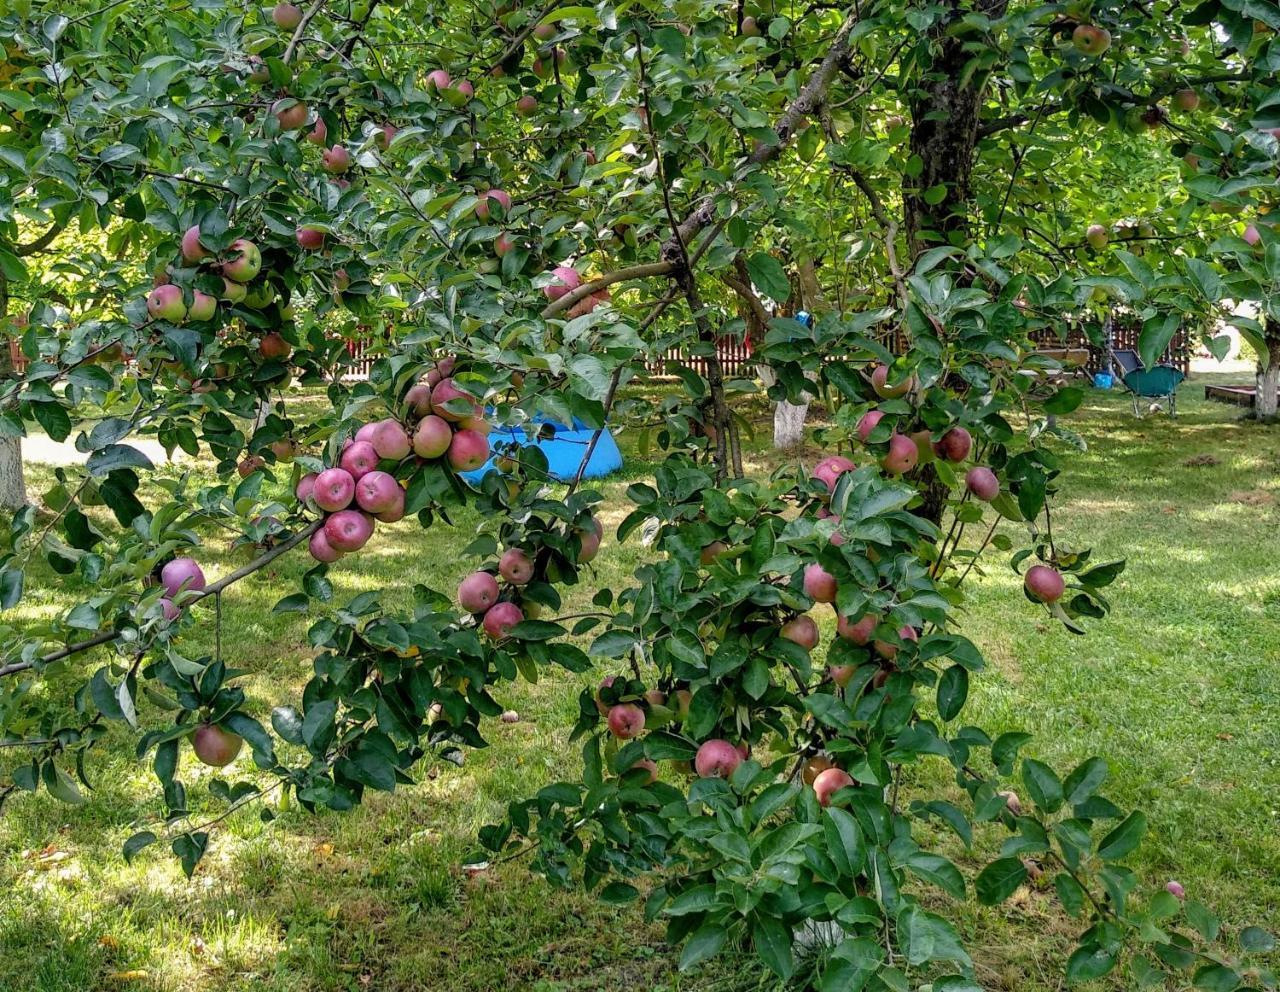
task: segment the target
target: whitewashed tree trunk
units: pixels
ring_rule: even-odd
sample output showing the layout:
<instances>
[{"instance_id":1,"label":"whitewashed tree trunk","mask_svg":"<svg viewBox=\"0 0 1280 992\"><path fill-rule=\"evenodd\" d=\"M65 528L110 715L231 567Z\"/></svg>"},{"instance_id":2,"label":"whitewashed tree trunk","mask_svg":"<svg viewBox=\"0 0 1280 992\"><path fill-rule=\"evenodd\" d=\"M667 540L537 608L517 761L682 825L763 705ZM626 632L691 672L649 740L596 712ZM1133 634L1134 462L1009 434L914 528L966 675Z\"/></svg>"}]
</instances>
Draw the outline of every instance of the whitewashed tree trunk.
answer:
<instances>
[{"instance_id":1,"label":"whitewashed tree trunk","mask_svg":"<svg viewBox=\"0 0 1280 992\"><path fill-rule=\"evenodd\" d=\"M21 438L0 438L0 509L11 512L17 510L26 505L27 499L22 457ZM15 370L11 357L10 340L6 335L0 339L0 378L5 379L13 377ZM9 297L7 280L0 274L0 329L8 330Z\"/></svg>"},{"instance_id":2,"label":"whitewashed tree trunk","mask_svg":"<svg viewBox=\"0 0 1280 992\"><path fill-rule=\"evenodd\" d=\"M774 448L781 450L790 450L799 446L803 440L809 403L793 404L785 400L777 403L774 414Z\"/></svg>"},{"instance_id":3,"label":"whitewashed tree trunk","mask_svg":"<svg viewBox=\"0 0 1280 992\"><path fill-rule=\"evenodd\" d=\"M1275 417L1277 413L1277 392L1280 387L1280 365L1274 358L1265 369L1259 364L1256 381L1255 415L1260 420Z\"/></svg>"},{"instance_id":4,"label":"whitewashed tree trunk","mask_svg":"<svg viewBox=\"0 0 1280 992\"><path fill-rule=\"evenodd\" d=\"M1256 373L1255 416L1260 420L1274 418L1277 413L1277 391L1280 386L1280 322L1268 319L1265 325L1265 339L1267 347L1267 355L1260 357ZM1264 358L1267 363L1263 365Z\"/></svg>"}]
</instances>

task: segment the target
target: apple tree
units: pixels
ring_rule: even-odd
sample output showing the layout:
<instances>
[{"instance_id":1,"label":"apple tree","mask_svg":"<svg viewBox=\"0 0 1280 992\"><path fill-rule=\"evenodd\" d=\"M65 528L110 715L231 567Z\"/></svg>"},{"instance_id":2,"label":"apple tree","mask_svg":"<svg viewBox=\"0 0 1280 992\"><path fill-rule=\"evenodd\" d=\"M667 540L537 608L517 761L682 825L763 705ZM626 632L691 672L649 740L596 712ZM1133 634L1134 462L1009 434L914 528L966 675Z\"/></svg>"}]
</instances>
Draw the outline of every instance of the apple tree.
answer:
<instances>
[{"instance_id":1,"label":"apple tree","mask_svg":"<svg viewBox=\"0 0 1280 992\"><path fill-rule=\"evenodd\" d=\"M161 794L123 848L130 859L162 841L192 874L228 814L278 792L310 809L351 809L367 791L410 786L420 765L484 745L494 685L554 666L605 674L566 733L582 745L582 775L514 804L478 838L498 858L526 852L551 880L646 904L691 966L740 941L777 975L816 988L973 989L973 960L931 892L995 905L1045 871L1080 935L1065 971L1073 981L1123 971L1142 985L1184 972L1206 989L1275 987L1261 957L1275 944L1260 928L1227 931L1175 885L1153 891L1125 865L1147 830L1145 815L1107 800L1104 756L1061 772L1036 759L1029 734L989 735L963 718L984 655L959 627L968 587L1001 558L1024 578L1027 623L1046 615L1079 635L1110 611L1107 590L1124 567L1054 527L1053 500L1077 438L1052 420L1082 402L1030 340L1122 303L1143 321L1143 355L1158 355L1182 320L1204 321L1226 300L1257 299L1265 313L1241 326L1260 340L1270 331L1279 247L1265 217L1276 188L1275 5L931 4L597 4L311 3L248 9L214 2L191 6L16 3L0 17L0 294L26 365L0 388L6 458L33 425L85 455L11 518L0 564L0 728L17 749L0 800L42 789L71 804L90 801L94 751L109 721L132 727ZM192 657L189 632L218 621L221 592L286 554L310 554L316 564L275 609L319 613L308 633L314 672L301 693L258 713L220 654ZM445 527L462 504L480 510L474 570L455 593L418 586L412 610L396 612L374 591L338 605L328 576L393 526ZM606 535L584 473L553 480L538 448L500 445L493 425L533 425L539 417L644 430L662 459L653 478L628 487L626 520ZM763 387L725 376L716 342L750 331L770 400L798 408L821 392L837 409L820 459L753 479L742 473L740 395ZM224 811L201 820L181 776L184 757L229 769L247 742L255 771L213 787ZM592 559L645 530L655 542L627 588L592 590ZM210 582L200 548L228 528L258 556ZM137 437L216 465L216 482L156 469ZM971 878L924 838L923 823L942 824L985 865ZM74 607L15 620L34 582L74 589ZM678 386L634 399L654 360L674 349L703 363L672 363ZM1168 202L1139 185L1093 196L1108 167L1156 176ZM344 379L354 341L371 342L367 380ZM299 414L294 384L326 395L325 415ZM838 636L820 652L816 612L831 607ZM979 850L975 823L1006 830L999 851ZM945 795L918 784L925 764L948 770ZM1084 220L1065 206L1105 202L1117 216ZM589 590L588 616L564 611L572 586ZM1223 233L1233 211L1252 225ZM496 471L467 481L493 454Z\"/></svg>"}]
</instances>

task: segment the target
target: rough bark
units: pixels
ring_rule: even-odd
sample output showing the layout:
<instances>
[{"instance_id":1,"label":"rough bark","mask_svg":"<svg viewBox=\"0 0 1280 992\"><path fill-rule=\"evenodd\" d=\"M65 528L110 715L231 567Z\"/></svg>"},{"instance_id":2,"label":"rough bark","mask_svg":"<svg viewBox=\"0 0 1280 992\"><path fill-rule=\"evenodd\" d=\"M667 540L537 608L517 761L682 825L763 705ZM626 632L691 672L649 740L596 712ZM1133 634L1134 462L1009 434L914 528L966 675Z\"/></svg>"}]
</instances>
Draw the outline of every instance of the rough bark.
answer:
<instances>
[{"instance_id":1,"label":"rough bark","mask_svg":"<svg viewBox=\"0 0 1280 992\"><path fill-rule=\"evenodd\" d=\"M27 502L22 456L21 438L1 437L0 442L0 509L11 512L21 509ZM10 340L7 333L0 340L0 379L12 378L16 373L10 351ZM9 294L7 280L0 273L0 328L8 331Z\"/></svg>"},{"instance_id":2,"label":"rough bark","mask_svg":"<svg viewBox=\"0 0 1280 992\"><path fill-rule=\"evenodd\" d=\"M1255 415L1258 420L1266 420L1277 416L1277 393L1280 388L1280 322L1268 319L1266 327L1267 364L1264 366L1260 356L1256 374Z\"/></svg>"},{"instance_id":3,"label":"rough bark","mask_svg":"<svg viewBox=\"0 0 1280 992\"><path fill-rule=\"evenodd\" d=\"M912 120L911 151L923 163L920 175L904 178L903 192L905 221L912 259L936 243L963 243L969 233L971 181L986 76L976 72L965 81L964 70L973 55L967 51L968 33L952 30L959 20L973 11L995 19L1002 16L1009 0L979 0L971 6L950 0L950 14L929 31L934 55L931 69L910 98ZM941 185L946 193L935 206L925 202L924 193Z\"/></svg>"}]
</instances>

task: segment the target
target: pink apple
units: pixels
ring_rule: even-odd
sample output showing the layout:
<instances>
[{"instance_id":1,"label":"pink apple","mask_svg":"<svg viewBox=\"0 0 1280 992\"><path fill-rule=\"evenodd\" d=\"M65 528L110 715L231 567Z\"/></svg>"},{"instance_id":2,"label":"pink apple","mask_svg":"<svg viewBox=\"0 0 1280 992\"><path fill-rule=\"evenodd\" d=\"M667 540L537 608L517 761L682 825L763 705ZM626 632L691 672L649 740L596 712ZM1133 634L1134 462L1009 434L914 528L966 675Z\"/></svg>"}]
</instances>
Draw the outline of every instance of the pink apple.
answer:
<instances>
[{"instance_id":1,"label":"pink apple","mask_svg":"<svg viewBox=\"0 0 1280 992\"><path fill-rule=\"evenodd\" d=\"M984 466L977 466L969 470L965 477L965 485L969 492L979 499L985 502L992 502L1000 494L1000 487L998 479L992 470Z\"/></svg>"},{"instance_id":2,"label":"pink apple","mask_svg":"<svg viewBox=\"0 0 1280 992\"><path fill-rule=\"evenodd\" d=\"M880 462L884 470L891 475L901 475L909 472L917 466L919 456L918 449L915 442L908 436L895 432L890 438L888 452Z\"/></svg>"},{"instance_id":3,"label":"pink apple","mask_svg":"<svg viewBox=\"0 0 1280 992\"><path fill-rule=\"evenodd\" d=\"M607 722L610 732L617 738L626 740L636 737L643 731L645 722L645 714L642 708L632 703L625 703L612 706L608 713Z\"/></svg>"},{"instance_id":4,"label":"pink apple","mask_svg":"<svg viewBox=\"0 0 1280 992\"><path fill-rule=\"evenodd\" d=\"M451 79L449 73L442 69L431 71L427 76L425 82L425 87L428 92L440 92L448 88L451 84Z\"/></svg>"},{"instance_id":5,"label":"pink apple","mask_svg":"<svg viewBox=\"0 0 1280 992\"><path fill-rule=\"evenodd\" d=\"M503 214L511 210L512 198L508 193L500 189L490 189L482 193L474 209L475 214L479 219L486 220L490 218L491 210L490 200L500 206Z\"/></svg>"},{"instance_id":6,"label":"pink apple","mask_svg":"<svg viewBox=\"0 0 1280 992\"><path fill-rule=\"evenodd\" d=\"M694 763L697 774L704 778L712 777L729 778L744 759L740 751L727 741L722 739L713 739L705 742L700 746L696 754Z\"/></svg>"},{"instance_id":7,"label":"pink apple","mask_svg":"<svg viewBox=\"0 0 1280 992\"><path fill-rule=\"evenodd\" d=\"M484 465L489 455L488 438L478 432L464 429L454 434L447 453L449 464L455 471L462 472L475 470Z\"/></svg>"},{"instance_id":8,"label":"pink apple","mask_svg":"<svg viewBox=\"0 0 1280 992\"><path fill-rule=\"evenodd\" d=\"M819 630L816 622L809 615L800 615L786 622L780 629L780 636L795 643L808 651L812 650L817 644L819 640Z\"/></svg>"},{"instance_id":9,"label":"pink apple","mask_svg":"<svg viewBox=\"0 0 1280 992\"><path fill-rule=\"evenodd\" d=\"M147 312L152 319L165 321L175 324L181 323L188 315L181 288L171 283L155 287L148 296L146 303Z\"/></svg>"},{"instance_id":10,"label":"pink apple","mask_svg":"<svg viewBox=\"0 0 1280 992\"><path fill-rule=\"evenodd\" d=\"M209 252L205 250L200 241L200 229L198 225L192 225L184 234L181 240L181 254L183 261L189 265L194 264L208 257Z\"/></svg>"},{"instance_id":11,"label":"pink apple","mask_svg":"<svg viewBox=\"0 0 1280 992\"><path fill-rule=\"evenodd\" d=\"M832 455L821 460L814 466L813 477L824 484L830 493L834 491L838 479L841 474L855 469L855 464L849 459L839 455Z\"/></svg>"},{"instance_id":12,"label":"pink apple","mask_svg":"<svg viewBox=\"0 0 1280 992\"><path fill-rule=\"evenodd\" d=\"M322 169L332 175L339 175L348 171L352 164L352 159L348 150L343 145L335 145L322 152Z\"/></svg>"},{"instance_id":13,"label":"pink apple","mask_svg":"<svg viewBox=\"0 0 1280 992\"><path fill-rule=\"evenodd\" d=\"M844 770L837 768L829 768L817 774L813 784L814 791L820 805L826 807L830 805L833 795L841 789L853 785L853 779Z\"/></svg>"},{"instance_id":14,"label":"pink apple","mask_svg":"<svg viewBox=\"0 0 1280 992\"><path fill-rule=\"evenodd\" d=\"M323 118L317 117L312 129L306 136L305 140L315 145L326 146L328 137L327 126Z\"/></svg>"},{"instance_id":15,"label":"pink apple","mask_svg":"<svg viewBox=\"0 0 1280 992\"><path fill-rule=\"evenodd\" d=\"M565 266L558 266L552 270L553 281L543 288L544 295L551 301L557 300L581 285L581 277L577 271L571 267Z\"/></svg>"},{"instance_id":16,"label":"pink apple","mask_svg":"<svg viewBox=\"0 0 1280 992\"><path fill-rule=\"evenodd\" d=\"M885 658L892 660L897 656L899 648L896 644L875 639L873 646L878 653ZM907 642L918 642L918 635L913 627L905 625L898 629L897 633L900 640Z\"/></svg>"},{"instance_id":17,"label":"pink apple","mask_svg":"<svg viewBox=\"0 0 1280 992\"><path fill-rule=\"evenodd\" d=\"M295 235L297 243L301 248L308 250L318 250L323 247L325 240L324 232L310 226L298 226Z\"/></svg>"},{"instance_id":18,"label":"pink apple","mask_svg":"<svg viewBox=\"0 0 1280 992\"><path fill-rule=\"evenodd\" d=\"M842 638L860 646L864 646L868 644L878 624L878 618L873 614L867 614L854 623L842 616L837 617L837 634Z\"/></svg>"},{"instance_id":19,"label":"pink apple","mask_svg":"<svg viewBox=\"0 0 1280 992\"><path fill-rule=\"evenodd\" d=\"M804 593L816 602L831 603L835 601L837 589L836 579L819 564L815 562L805 566L802 584Z\"/></svg>"},{"instance_id":20,"label":"pink apple","mask_svg":"<svg viewBox=\"0 0 1280 992\"><path fill-rule=\"evenodd\" d=\"M1024 586L1029 595L1034 599L1047 604L1057 602L1063 595L1065 591L1065 583L1061 574L1055 569L1049 566L1037 563L1028 569L1024 578Z\"/></svg>"},{"instance_id":21,"label":"pink apple","mask_svg":"<svg viewBox=\"0 0 1280 992\"><path fill-rule=\"evenodd\" d=\"M180 608L167 597L161 597L158 601L163 619L167 622L171 622L175 620L180 616L181 612Z\"/></svg>"},{"instance_id":22,"label":"pink apple","mask_svg":"<svg viewBox=\"0 0 1280 992\"><path fill-rule=\"evenodd\" d=\"M330 546L336 550L344 553L356 551L363 547L373 534L374 526L373 518L364 513L354 509L344 509L334 513L326 519L323 530Z\"/></svg>"},{"instance_id":23,"label":"pink apple","mask_svg":"<svg viewBox=\"0 0 1280 992\"><path fill-rule=\"evenodd\" d=\"M293 30L301 21L303 14L301 8L294 4L286 2L279 2L272 10L272 19L277 26L286 30Z\"/></svg>"},{"instance_id":24,"label":"pink apple","mask_svg":"<svg viewBox=\"0 0 1280 992\"><path fill-rule=\"evenodd\" d=\"M498 602L485 613L482 623L485 632L493 639L497 640L507 637L511 628L524 620L523 612L516 604L509 602Z\"/></svg>"},{"instance_id":25,"label":"pink apple","mask_svg":"<svg viewBox=\"0 0 1280 992\"><path fill-rule=\"evenodd\" d=\"M297 483L295 490L295 495L299 503L306 504L313 492L318 478L318 474L314 472L309 472L302 476Z\"/></svg>"},{"instance_id":26,"label":"pink apple","mask_svg":"<svg viewBox=\"0 0 1280 992\"><path fill-rule=\"evenodd\" d=\"M297 130L305 125L308 114L306 105L299 101L289 98L274 101L270 111L275 115L281 131Z\"/></svg>"},{"instance_id":27,"label":"pink apple","mask_svg":"<svg viewBox=\"0 0 1280 992\"><path fill-rule=\"evenodd\" d=\"M334 512L342 510L349 506L354 497L356 480L346 469L334 467L320 472L313 485L312 498L320 509L329 512Z\"/></svg>"},{"instance_id":28,"label":"pink apple","mask_svg":"<svg viewBox=\"0 0 1280 992\"><path fill-rule=\"evenodd\" d=\"M333 563L342 558L344 554L331 546L323 527L313 533L309 541L309 552L316 561L323 563Z\"/></svg>"},{"instance_id":29,"label":"pink apple","mask_svg":"<svg viewBox=\"0 0 1280 992\"><path fill-rule=\"evenodd\" d=\"M888 384L889 368L884 365L877 365L873 370L871 376L871 384L877 395L883 398L896 398L904 395L913 387L913 379L909 377L901 382L893 385Z\"/></svg>"},{"instance_id":30,"label":"pink apple","mask_svg":"<svg viewBox=\"0 0 1280 992\"><path fill-rule=\"evenodd\" d=\"M468 416L468 412L457 412L447 407L448 403L460 400L465 400L473 404L473 398L457 386L451 378L443 377L432 388L432 411L438 416L446 420L455 422Z\"/></svg>"},{"instance_id":31,"label":"pink apple","mask_svg":"<svg viewBox=\"0 0 1280 992\"><path fill-rule=\"evenodd\" d=\"M453 433L447 421L437 416L431 415L423 418L416 428L413 440L413 450L420 457L428 459L438 458L447 452L453 439Z\"/></svg>"},{"instance_id":32,"label":"pink apple","mask_svg":"<svg viewBox=\"0 0 1280 992\"><path fill-rule=\"evenodd\" d=\"M494 245L494 252L499 258L503 257L517 245L505 234L500 234L495 238Z\"/></svg>"},{"instance_id":33,"label":"pink apple","mask_svg":"<svg viewBox=\"0 0 1280 992\"><path fill-rule=\"evenodd\" d=\"M403 498L403 491L394 477L388 473L380 471L371 471L359 478L356 483L355 499L358 506L369 513L378 514L391 509L395 506L398 498Z\"/></svg>"},{"instance_id":34,"label":"pink apple","mask_svg":"<svg viewBox=\"0 0 1280 992\"><path fill-rule=\"evenodd\" d=\"M499 572L505 580L515 585L525 585L532 580L534 573L534 563L523 549L517 548L510 548L504 552L499 561Z\"/></svg>"},{"instance_id":35,"label":"pink apple","mask_svg":"<svg viewBox=\"0 0 1280 992\"><path fill-rule=\"evenodd\" d=\"M412 446L408 435L401 424L396 420L388 418L374 423L368 439L380 458L399 461L408 456Z\"/></svg>"},{"instance_id":36,"label":"pink apple","mask_svg":"<svg viewBox=\"0 0 1280 992\"><path fill-rule=\"evenodd\" d=\"M362 476L376 469L379 461L377 451L369 441L354 441L341 454L340 465L355 481L359 481Z\"/></svg>"},{"instance_id":37,"label":"pink apple","mask_svg":"<svg viewBox=\"0 0 1280 992\"><path fill-rule=\"evenodd\" d=\"M603 527L596 518L592 517L587 528L578 530L576 535L580 538L581 547L578 557L578 563L583 564L588 563L595 558L599 550L603 535Z\"/></svg>"},{"instance_id":38,"label":"pink apple","mask_svg":"<svg viewBox=\"0 0 1280 992\"><path fill-rule=\"evenodd\" d=\"M873 409L868 411L859 419L856 430L859 440L865 442L872 431L885 415L881 410Z\"/></svg>"},{"instance_id":39,"label":"pink apple","mask_svg":"<svg viewBox=\"0 0 1280 992\"><path fill-rule=\"evenodd\" d=\"M419 383L411 388L406 395L405 401L410 411L419 416L425 416L431 412L431 401L432 387L424 383Z\"/></svg>"},{"instance_id":40,"label":"pink apple","mask_svg":"<svg viewBox=\"0 0 1280 992\"><path fill-rule=\"evenodd\" d=\"M386 523L394 523L405 517L406 499L404 489L398 484L387 508L375 514L376 520Z\"/></svg>"},{"instance_id":41,"label":"pink apple","mask_svg":"<svg viewBox=\"0 0 1280 992\"><path fill-rule=\"evenodd\" d=\"M176 599L180 591L198 592L206 588L206 579L200 566L194 559L187 557L177 557L165 564L161 570L160 581L169 599Z\"/></svg>"},{"instance_id":42,"label":"pink apple","mask_svg":"<svg viewBox=\"0 0 1280 992\"><path fill-rule=\"evenodd\" d=\"M360 426L351 439L344 445L344 449L352 443L356 441L360 441L372 443L373 439L373 435L377 422L369 422Z\"/></svg>"},{"instance_id":43,"label":"pink apple","mask_svg":"<svg viewBox=\"0 0 1280 992\"><path fill-rule=\"evenodd\" d=\"M477 571L463 579L458 588L457 597L462 609L474 614L484 613L497 602L499 588L496 578L489 572Z\"/></svg>"}]
</instances>

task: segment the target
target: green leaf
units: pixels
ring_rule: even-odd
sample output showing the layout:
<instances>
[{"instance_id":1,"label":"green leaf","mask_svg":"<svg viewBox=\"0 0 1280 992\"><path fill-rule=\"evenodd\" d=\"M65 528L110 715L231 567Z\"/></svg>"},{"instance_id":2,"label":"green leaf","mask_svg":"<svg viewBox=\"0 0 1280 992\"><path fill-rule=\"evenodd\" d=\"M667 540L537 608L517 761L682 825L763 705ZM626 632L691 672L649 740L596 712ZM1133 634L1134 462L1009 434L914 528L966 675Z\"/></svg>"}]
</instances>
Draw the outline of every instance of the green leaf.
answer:
<instances>
[{"instance_id":1,"label":"green leaf","mask_svg":"<svg viewBox=\"0 0 1280 992\"><path fill-rule=\"evenodd\" d=\"M975 889L979 902L988 906L998 904L1009 898L1026 879L1029 872L1020 859L1013 857L999 859L986 866L974 881Z\"/></svg>"},{"instance_id":2,"label":"green leaf","mask_svg":"<svg viewBox=\"0 0 1280 992\"><path fill-rule=\"evenodd\" d=\"M1078 918L1083 911L1086 898L1085 892L1075 878L1066 872L1060 872L1054 879L1055 889L1064 908L1071 917Z\"/></svg>"},{"instance_id":3,"label":"green leaf","mask_svg":"<svg viewBox=\"0 0 1280 992\"><path fill-rule=\"evenodd\" d=\"M967 699L969 684L968 671L958 664L948 668L939 680L937 691L937 706L942 721L950 721L960 714Z\"/></svg>"},{"instance_id":4,"label":"green leaf","mask_svg":"<svg viewBox=\"0 0 1280 992\"><path fill-rule=\"evenodd\" d=\"M1073 806L1078 805L1091 797L1107 778L1109 769L1105 760L1096 756L1088 759L1071 772L1063 786L1066 802Z\"/></svg>"},{"instance_id":5,"label":"green leaf","mask_svg":"<svg viewBox=\"0 0 1280 992\"><path fill-rule=\"evenodd\" d=\"M716 955L725 944L728 934L727 929L721 921L715 921L703 925L690 937L681 954L679 965L679 970L684 971Z\"/></svg>"},{"instance_id":6,"label":"green leaf","mask_svg":"<svg viewBox=\"0 0 1280 992\"><path fill-rule=\"evenodd\" d=\"M794 963L791 932L776 916L757 914L752 923L752 937L756 952L768 967L781 979L788 979L794 971Z\"/></svg>"},{"instance_id":7,"label":"green leaf","mask_svg":"<svg viewBox=\"0 0 1280 992\"><path fill-rule=\"evenodd\" d=\"M1108 861L1121 860L1135 850L1139 845L1146 829L1146 819L1144 814L1136 810L1118 825L1099 842L1097 852L1102 859Z\"/></svg>"},{"instance_id":8,"label":"green leaf","mask_svg":"<svg viewBox=\"0 0 1280 992\"><path fill-rule=\"evenodd\" d=\"M1241 977L1234 970L1219 964L1208 964L1198 969L1195 974L1193 980L1194 987L1209 992L1235 992L1242 987Z\"/></svg>"},{"instance_id":9,"label":"green leaf","mask_svg":"<svg viewBox=\"0 0 1280 992\"><path fill-rule=\"evenodd\" d=\"M17 605L23 595L24 579L24 571L6 566L0 569L0 609L10 609Z\"/></svg>"},{"instance_id":10,"label":"green leaf","mask_svg":"<svg viewBox=\"0 0 1280 992\"><path fill-rule=\"evenodd\" d=\"M746 266L753 284L768 297L779 303L785 302L791 294L791 284L781 263L775 257L763 252L757 252L748 259Z\"/></svg>"},{"instance_id":11,"label":"green leaf","mask_svg":"<svg viewBox=\"0 0 1280 992\"><path fill-rule=\"evenodd\" d=\"M608 904L619 905L630 903L638 897L639 893L635 887L623 882L615 881L604 887L599 894L600 900Z\"/></svg>"},{"instance_id":12,"label":"green leaf","mask_svg":"<svg viewBox=\"0 0 1280 992\"><path fill-rule=\"evenodd\" d=\"M134 834L123 843L123 856L127 864L131 863L134 856L140 851L157 840L157 836L150 831L144 830Z\"/></svg>"},{"instance_id":13,"label":"green leaf","mask_svg":"<svg viewBox=\"0 0 1280 992\"><path fill-rule=\"evenodd\" d=\"M1243 929L1239 936L1240 947L1247 954L1257 953L1262 954L1269 953L1275 950L1277 946L1276 939L1271 933L1257 926L1250 926Z\"/></svg>"},{"instance_id":14,"label":"green leaf","mask_svg":"<svg viewBox=\"0 0 1280 992\"><path fill-rule=\"evenodd\" d=\"M1206 940L1213 941L1217 939L1221 925L1216 915L1200 902L1195 900L1190 900L1185 904L1184 911L1187 919Z\"/></svg>"},{"instance_id":15,"label":"green leaf","mask_svg":"<svg viewBox=\"0 0 1280 992\"><path fill-rule=\"evenodd\" d=\"M31 407L32 415L52 440L62 442L69 436L71 429L71 421L67 410L58 403L54 402L32 402Z\"/></svg>"},{"instance_id":16,"label":"green leaf","mask_svg":"<svg viewBox=\"0 0 1280 992\"><path fill-rule=\"evenodd\" d=\"M304 592L298 592L282 598L272 607L272 614L281 614L306 612L309 605L309 595Z\"/></svg>"},{"instance_id":17,"label":"green leaf","mask_svg":"<svg viewBox=\"0 0 1280 992\"><path fill-rule=\"evenodd\" d=\"M971 963L954 928L949 922L914 905L908 905L898 916L898 939L910 965L917 966L930 961L957 961L967 965Z\"/></svg>"},{"instance_id":18,"label":"green leaf","mask_svg":"<svg viewBox=\"0 0 1280 992\"><path fill-rule=\"evenodd\" d=\"M827 850L833 862L843 878L855 878L862 869L866 858L866 846L861 829L855 817L846 810L834 806L824 809L824 832Z\"/></svg>"},{"instance_id":19,"label":"green leaf","mask_svg":"<svg viewBox=\"0 0 1280 992\"><path fill-rule=\"evenodd\" d=\"M148 457L141 451L128 445L118 444L111 444L94 452L86 462L89 473L95 477L106 475L115 470L125 468L139 468L154 472L154 466Z\"/></svg>"},{"instance_id":20,"label":"green leaf","mask_svg":"<svg viewBox=\"0 0 1280 992\"><path fill-rule=\"evenodd\" d=\"M85 798L70 775L57 765L53 759L46 759L41 768L41 778L49 792L52 796L62 802L72 805L79 805L85 803Z\"/></svg>"},{"instance_id":21,"label":"green leaf","mask_svg":"<svg viewBox=\"0 0 1280 992\"><path fill-rule=\"evenodd\" d=\"M1055 812L1062 806L1064 799L1063 786L1055 772L1046 765L1034 759L1025 759L1022 768L1022 778L1028 792L1036 806L1049 813Z\"/></svg>"},{"instance_id":22,"label":"green leaf","mask_svg":"<svg viewBox=\"0 0 1280 992\"><path fill-rule=\"evenodd\" d=\"M181 835L175 838L172 843L172 849L179 858L184 872L188 878L192 877L195 869L205 852L209 835L203 831Z\"/></svg>"},{"instance_id":23,"label":"green leaf","mask_svg":"<svg viewBox=\"0 0 1280 992\"><path fill-rule=\"evenodd\" d=\"M1068 982L1080 982L1099 978L1107 974L1114 968L1116 961L1114 954L1097 945L1085 945L1077 949L1068 959L1066 973Z\"/></svg>"}]
</instances>

